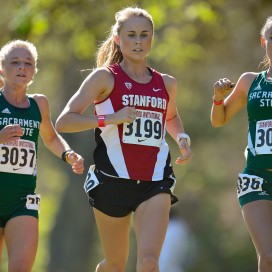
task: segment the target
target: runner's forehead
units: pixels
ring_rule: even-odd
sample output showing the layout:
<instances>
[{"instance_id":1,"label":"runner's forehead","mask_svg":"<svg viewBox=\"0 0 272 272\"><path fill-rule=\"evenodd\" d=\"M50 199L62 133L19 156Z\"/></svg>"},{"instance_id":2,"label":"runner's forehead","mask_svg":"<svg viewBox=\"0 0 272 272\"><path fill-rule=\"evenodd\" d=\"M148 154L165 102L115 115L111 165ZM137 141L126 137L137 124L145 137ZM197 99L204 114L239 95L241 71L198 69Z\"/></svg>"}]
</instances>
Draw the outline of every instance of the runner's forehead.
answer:
<instances>
[{"instance_id":1,"label":"runner's forehead","mask_svg":"<svg viewBox=\"0 0 272 272\"><path fill-rule=\"evenodd\" d=\"M34 62L34 58L29 50L24 48L14 48L7 54L6 59L9 60L13 60L22 59Z\"/></svg>"}]
</instances>

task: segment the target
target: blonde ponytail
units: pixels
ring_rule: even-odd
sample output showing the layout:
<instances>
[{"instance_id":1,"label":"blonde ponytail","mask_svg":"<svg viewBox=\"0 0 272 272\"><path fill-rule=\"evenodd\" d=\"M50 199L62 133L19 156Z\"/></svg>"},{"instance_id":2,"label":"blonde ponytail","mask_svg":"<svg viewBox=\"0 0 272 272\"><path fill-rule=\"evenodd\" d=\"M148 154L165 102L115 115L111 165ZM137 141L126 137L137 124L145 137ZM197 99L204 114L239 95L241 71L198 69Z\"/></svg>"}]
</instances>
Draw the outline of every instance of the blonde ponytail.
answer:
<instances>
[{"instance_id":1,"label":"blonde ponytail","mask_svg":"<svg viewBox=\"0 0 272 272\"><path fill-rule=\"evenodd\" d=\"M111 34L102 44L98 50L96 59L97 67L106 67L115 63L119 63L123 60L123 56L120 49L119 45L118 45L115 43L113 34Z\"/></svg>"}]
</instances>

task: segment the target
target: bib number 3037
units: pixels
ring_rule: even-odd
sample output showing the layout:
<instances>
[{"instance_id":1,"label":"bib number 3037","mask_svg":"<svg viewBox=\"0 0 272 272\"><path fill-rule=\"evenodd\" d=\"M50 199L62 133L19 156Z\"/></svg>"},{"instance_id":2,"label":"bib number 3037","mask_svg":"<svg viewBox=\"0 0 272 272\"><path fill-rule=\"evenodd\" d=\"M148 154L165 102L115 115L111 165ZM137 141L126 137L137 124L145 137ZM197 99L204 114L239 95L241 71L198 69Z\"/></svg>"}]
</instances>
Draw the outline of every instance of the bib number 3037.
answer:
<instances>
[{"instance_id":1,"label":"bib number 3037","mask_svg":"<svg viewBox=\"0 0 272 272\"><path fill-rule=\"evenodd\" d=\"M11 173L22 174L33 175L36 165L36 147L33 141L24 140L20 139L20 140L8 142L9 143L0 144L0 172L6 172Z\"/></svg>"},{"instance_id":2,"label":"bib number 3037","mask_svg":"<svg viewBox=\"0 0 272 272\"><path fill-rule=\"evenodd\" d=\"M254 192L261 192L262 190L262 185L264 181L263 178L253 175L243 174L239 174L237 184L237 192L238 198L249 193Z\"/></svg>"}]
</instances>

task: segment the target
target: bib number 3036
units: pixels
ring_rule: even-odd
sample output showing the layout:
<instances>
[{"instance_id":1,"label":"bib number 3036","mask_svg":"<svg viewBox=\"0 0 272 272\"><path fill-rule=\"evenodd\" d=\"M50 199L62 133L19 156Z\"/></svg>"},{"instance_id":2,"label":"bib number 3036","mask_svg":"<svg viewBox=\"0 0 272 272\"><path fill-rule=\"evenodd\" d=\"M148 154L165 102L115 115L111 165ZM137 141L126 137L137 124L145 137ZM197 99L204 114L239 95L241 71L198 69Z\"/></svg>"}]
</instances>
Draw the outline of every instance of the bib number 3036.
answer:
<instances>
[{"instance_id":1,"label":"bib number 3036","mask_svg":"<svg viewBox=\"0 0 272 272\"><path fill-rule=\"evenodd\" d=\"M263 178L253 175L243 174L239 174L237 184L237 192L238 198L249 193L254 192L261 192L262 190L262 185L264 181Z\"/></svg>"}]
</instances>

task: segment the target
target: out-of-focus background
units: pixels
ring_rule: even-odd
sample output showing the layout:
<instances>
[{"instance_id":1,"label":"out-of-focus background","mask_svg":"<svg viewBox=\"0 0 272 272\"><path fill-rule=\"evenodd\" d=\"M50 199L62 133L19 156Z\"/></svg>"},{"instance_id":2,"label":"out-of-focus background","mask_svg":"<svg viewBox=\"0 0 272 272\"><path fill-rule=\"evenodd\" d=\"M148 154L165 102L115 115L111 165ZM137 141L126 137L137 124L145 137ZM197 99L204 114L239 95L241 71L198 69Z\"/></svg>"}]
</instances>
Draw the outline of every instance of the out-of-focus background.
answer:
<instances>
[{"instance_id":1,"label":"out-of-focus background","mask_svg":"<svg viewBox=\"0 0 272 272\"><path fill-rule=\"evenodd\" d=\"M245 163L243 152L246 145L247 133L247 117L245 111L237 115L231 123L220 129L212 128L209 119L214 83L219 78L226 77L236 82L242 73L248 71L261 71L259 65L265 53L259 42L259 32L267 17L271 15L272 5L271 0L247 0L243 1L231 0L144 0L140 1L84 0L1 0L0 11L0 46L4 45L7 41L17 38L29 40L37 46L39 57L38 67L39 71L28 92L45 93L49 100L54 123L68 100L95 66L95 53L98 46L107 36L110 28L114 23L114 15L119 9L134 4L146 9L152 14L156 27L153 48L149 57L149 65L162 72L170 74L177 78L179 85L177 103L186 131L191 137L194 156L190 164L186 166L174 166L177 179L176 193L180 199L175 208L181 218L186 222L197 241L197 252L187 268L187 272L253 272L257 270L255 251L243 222L236 198L236 181L238 172L242 171ZM94 146L93 131L88 131L75 134L62 134L74 149L85 157L86 172L80 176L75 175L67 165L48 151L41 140L39 154L38 191L42 196L40 219L40 236L38 252L33 272L93 272L97 263L101 260L102 254L93 214L82 187L88 167L92 162L92 153ZM135 238L131 231L131 248L127 272L135 272ZM173 162L180 153L173 139L168 138L172 154ZM6 271L6 255L4 253L2 271ZM185 259L190 260L191 253Z\"/></svg>"}]
</instances>

